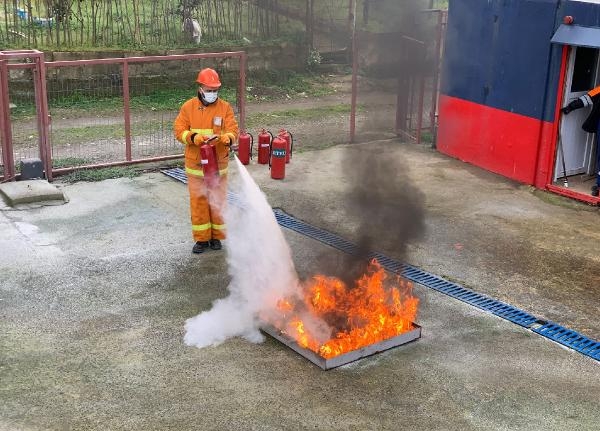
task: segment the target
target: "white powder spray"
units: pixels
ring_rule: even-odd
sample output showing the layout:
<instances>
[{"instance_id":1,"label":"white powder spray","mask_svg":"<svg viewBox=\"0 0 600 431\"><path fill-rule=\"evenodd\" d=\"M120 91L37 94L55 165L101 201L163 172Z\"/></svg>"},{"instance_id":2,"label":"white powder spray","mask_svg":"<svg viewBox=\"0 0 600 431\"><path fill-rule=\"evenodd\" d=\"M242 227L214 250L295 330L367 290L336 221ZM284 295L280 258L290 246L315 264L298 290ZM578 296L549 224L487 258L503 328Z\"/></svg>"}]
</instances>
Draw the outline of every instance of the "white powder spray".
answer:
<instances>
[{"instance_id":1,"label":"white powder spray","mask_svg":"<svg viewBox=\"0 0 600 431\"><path fill-rule=\"evenodd\" d=\"M215 301L211 309L187 320L185 327L186 332L184 340L187 345L202 347L218 344L231 337L240 336L252 342L260 342L264 338L258 329L258 314L265 314L274 309L277 301L282 298L297 294L299 290L299 283L288 245L266 198L240 161L236 157L234 166L238 171L229 177L229 190L235 194L236 200L227 205L224 215L227 226L227 242L225 247L231 281L228 287L230 294L226 298Z\"/></svg>"}]
</instances>

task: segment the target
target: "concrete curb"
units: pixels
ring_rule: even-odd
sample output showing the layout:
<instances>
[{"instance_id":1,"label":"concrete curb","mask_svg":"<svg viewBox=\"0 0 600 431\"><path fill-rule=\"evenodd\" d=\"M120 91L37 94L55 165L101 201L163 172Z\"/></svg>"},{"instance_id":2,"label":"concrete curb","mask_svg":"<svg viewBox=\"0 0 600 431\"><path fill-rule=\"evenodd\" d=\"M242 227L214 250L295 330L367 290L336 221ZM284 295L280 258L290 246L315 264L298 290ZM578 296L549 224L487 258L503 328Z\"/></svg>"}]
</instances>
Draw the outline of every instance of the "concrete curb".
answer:
<instances>
[{"instance_id":1,"label":"concrete curb","mask_svg":"<svg viewBox=\"0 0 600 431\"><path fill-rule=\"evenodd\" d=\"M62 191L45 180L29 180L25 181L11 182L0 184L0 194L9 206L14 207L25 204L29 204L41 202L48 203L48 201L55 203L64 203L67 201Z\"/></svg>"}]
</instances>

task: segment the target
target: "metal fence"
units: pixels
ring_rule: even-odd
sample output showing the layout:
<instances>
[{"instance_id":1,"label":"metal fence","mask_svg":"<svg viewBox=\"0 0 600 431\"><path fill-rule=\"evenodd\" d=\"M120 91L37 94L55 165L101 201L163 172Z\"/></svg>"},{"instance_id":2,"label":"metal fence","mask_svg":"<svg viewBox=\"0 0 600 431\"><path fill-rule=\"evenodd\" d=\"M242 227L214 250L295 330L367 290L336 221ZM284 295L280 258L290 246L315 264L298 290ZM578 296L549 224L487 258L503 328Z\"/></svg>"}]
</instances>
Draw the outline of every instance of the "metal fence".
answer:
<instances>
[{"instance_id":1,"label":"metal fence","mask_svg":"<svg viewBox=\"0 0 600 431\"><path fill-rule=\"evenodd\" d=\"M160 47L189 46L218 40L271 39L303 32L302 3L292 7L285 6L278 0L229 0L209 1L187 0L105 0L83 1L61 0L5 0L0 8L0 45L18 47L41 47L57 48L86 46L99 47L138 47L147 46ZM290 25L289 18L301 18ZM279 25L283 21L288 25Z\"/></svg>"},{"instance_id":2,"label":"metal fence","mask_svg":"<svg viewBox=\"0 0 600 431\"><path fill-rule=\"evenodd\" d=\"M203 67L213 67L221 72L225 85L221 95L233 105L242 129L245 123L246 53L237 52L45 62L40 51L0 51L0 152L1 158L0 177L4 182L18 177L19 160L38 156L43 159L47 178L51 180L54 173L62 173L84 167L99 167L178 158L182 156L182 146L173 137L172 124L181 104L196 93L194 82L197 71ZM435 144L439 74L445 27L446 11L433 10L417 10L423 37L417 38L405 33L355 31L352 53L353 66L351 110L350 119L338 114L334 127L339 131L339 140L362 141L400 136L411 142Z\"/></svg>"},{"instance_id":3,"label":"metal fence","mask_svg":"<svg viewBox=\"0 0 600 431\"><path fill-rule=\"evenodd\" d=\"M415 31L372 32L356 29L353 39L354 100L352 104L354 120L350 120L352 140L386 138L399 136L416 143L427 142L435 145L440 70L447 15L444 9L413 10L413 15L406 18L412 20Z\"/></svg>"},{"instance_id":4,"label":"metal fence","mask_svg":"<svg viewBox=\"0 0 600 431\"><path fill-rule=\"evenodd\" d=\"M182 145L173 137L173 122L180 106L187 99L195 96L197 89L195 82L197 71L204 67L214 67L220 71L227 91L225 95L233 105L241 127L245 121L245 85L246 53L235 52L44 62L42 53L35 51L0 51L0 63L4 98L0 102L3 109L0 138L2 145L2 167L0 178L7 181L17 176L19 160L35 157L43 159L47 178L51 181L53 173L63 173L77 168L109 166L170 159L182 157Z\"/></svg>"}]
</instances>

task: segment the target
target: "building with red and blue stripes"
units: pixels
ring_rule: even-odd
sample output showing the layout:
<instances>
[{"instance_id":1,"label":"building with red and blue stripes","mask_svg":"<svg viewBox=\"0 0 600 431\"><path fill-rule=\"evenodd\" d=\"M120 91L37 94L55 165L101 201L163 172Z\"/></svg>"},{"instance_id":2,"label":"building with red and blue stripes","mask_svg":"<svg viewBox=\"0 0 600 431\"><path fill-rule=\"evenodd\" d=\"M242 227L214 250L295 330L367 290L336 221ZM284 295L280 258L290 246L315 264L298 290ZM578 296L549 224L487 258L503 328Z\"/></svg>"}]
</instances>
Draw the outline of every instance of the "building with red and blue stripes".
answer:
<instances>
[{"instance_id":1,"label":"building with red and blue stripes","mask_svg":"<svg viewBox=\"0 0 600 431\"><path fill-rule=\"evenodd\" d=\"M600 0L450 0L445 45L439 108L438 151L515 180L598 205L600 200L588 192L598 173L595 136L580 129L589 111L585 108L566 115L562 114L560 108L600 84Z\"/></svg>"}]
</instances>

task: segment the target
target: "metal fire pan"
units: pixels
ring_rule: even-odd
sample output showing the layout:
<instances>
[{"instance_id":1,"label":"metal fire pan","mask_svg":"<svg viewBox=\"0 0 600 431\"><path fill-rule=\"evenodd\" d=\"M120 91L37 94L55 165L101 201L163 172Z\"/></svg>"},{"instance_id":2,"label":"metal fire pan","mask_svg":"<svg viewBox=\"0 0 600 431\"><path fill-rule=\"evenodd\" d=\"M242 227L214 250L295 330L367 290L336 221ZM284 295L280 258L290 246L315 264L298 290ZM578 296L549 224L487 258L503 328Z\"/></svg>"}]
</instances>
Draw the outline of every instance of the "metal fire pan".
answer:
<instances>
[{"instance_id":1,"label":"metal fire pan","mask_svg":"<svg viewBox=\"0 0 600 431\"><path fill-rule=\"evenodd\" d=\"M389 349L402 345L415 340L421 337L421 327L413 323L413 329L396 336L335 357L327 359L308 349L301 347L292 339L271 325L264 323L260 326L262 331L281 342L295 351L324 370L326 370L341 366Z\"/></svg>"}]
</instances>

